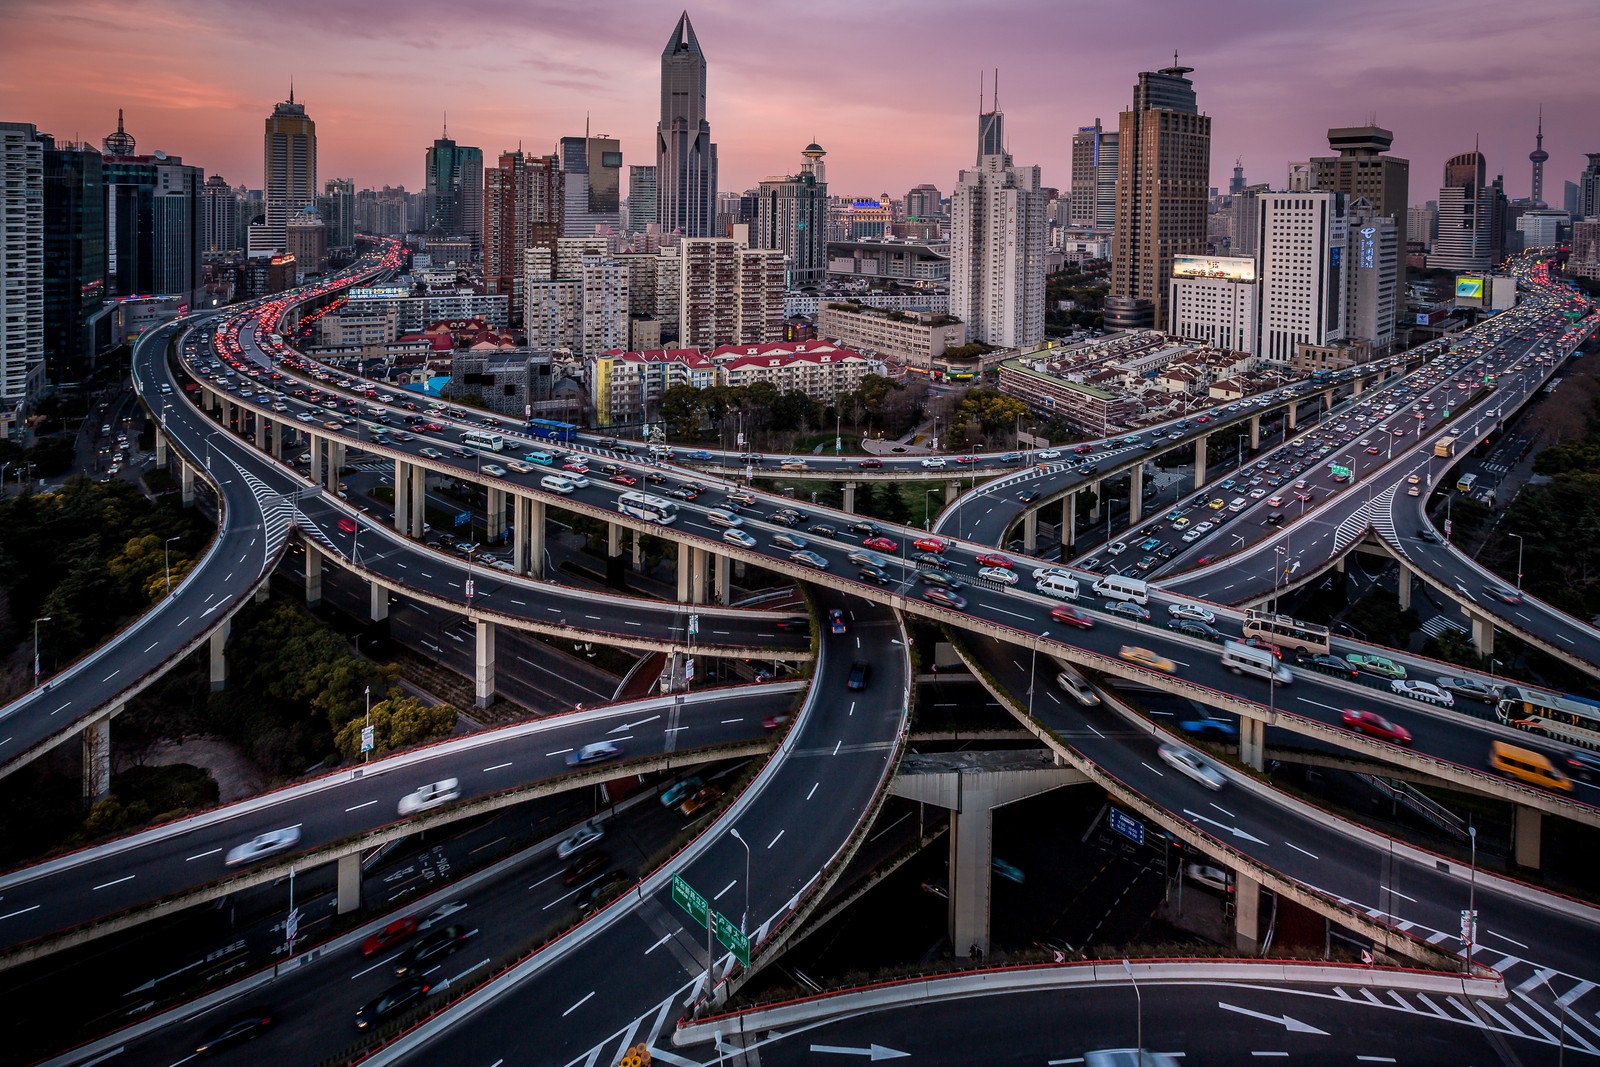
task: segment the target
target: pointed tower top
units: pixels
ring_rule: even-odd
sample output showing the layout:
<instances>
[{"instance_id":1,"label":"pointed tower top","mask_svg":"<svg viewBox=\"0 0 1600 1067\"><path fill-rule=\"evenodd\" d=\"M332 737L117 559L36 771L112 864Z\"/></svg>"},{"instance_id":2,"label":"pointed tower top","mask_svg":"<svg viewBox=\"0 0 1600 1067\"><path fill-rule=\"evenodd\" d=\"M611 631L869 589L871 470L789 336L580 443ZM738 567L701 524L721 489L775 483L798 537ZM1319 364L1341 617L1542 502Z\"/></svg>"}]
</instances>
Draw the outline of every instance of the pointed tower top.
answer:
<instances>
[{"instance_id":1,"label":"pointed tower top","mask_svg":"<svg viewBox=\"0 0 1600 1067\"><path fill-rule=\"evenodd\" d=\"M294 103L294 89L293 78L291 75L291 84L289 98L289 103L292 104Z\"/></svg>"},{"instance_id":2,"label":"pointed tower top","mask_svg":"<svg viewBox=\"0 0 1600 1067\"><path fill-rule=\"evenodd\" d=\"M681 53L703 56L686 9L681 15L678 23L664 50L663 55L668 56Z\"/></svg>"}]
</instances>

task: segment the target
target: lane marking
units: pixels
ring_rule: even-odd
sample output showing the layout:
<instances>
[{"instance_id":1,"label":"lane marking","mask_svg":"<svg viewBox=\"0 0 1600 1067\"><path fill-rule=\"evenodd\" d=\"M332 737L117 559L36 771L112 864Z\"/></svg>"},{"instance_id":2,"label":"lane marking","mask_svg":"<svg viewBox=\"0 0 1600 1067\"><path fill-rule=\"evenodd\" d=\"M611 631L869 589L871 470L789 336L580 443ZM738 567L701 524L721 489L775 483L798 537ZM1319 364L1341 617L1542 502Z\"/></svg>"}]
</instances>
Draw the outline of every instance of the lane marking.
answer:
<instances>
[{"instance_id":1,"label":"lane marking","mask_svg":"<svg viewBox=\"0 0 1600 1067\"><path fill-rule=\"evenodd\" d=\"M768 845L767 848L770 849L777 844L780 839L784 836L785 830L780 830Z\"/></svg>"},{"instance_id":2,"label":"lane marking","mask_svg":"<svg viewBox=\"0 0 1600 1067\"><path fill-rule=\"evenodd\" d=\"M488 767L483 768L484 773L513 766L512 762L505 762Z\"/></svg>"},{"instance_id":3,"label":"lane marking","mask_svg":"<svg viewBox=\"0 0 1600 1067\"><path fill-rule=\"evenodd\" d=\"M1314 860L1319 860L1320 857L1290 842L1286 841L1284 843L1289 847L1309 857Z\"/></svg>"},{"instance_id":4,"label":"lane marking","mask_svg":"<svg viewBox=\"0 0 1600 1067\"><path fill-rule=\"evenodd\" d=\"M136 876L131 874L103 884L94 886L92 891L96 891L129 881L133 880Z\"/></svg>"},{"instance_id":5,"label":"lane marking","mask_svg":"<svg viewBox=\"0 0 1600 1067\"><path fill-rule=\"evenodd\" d=\"M660 939L645 950L644 954L648 955L671 939L673 935L669 933L660 937Z\"/></svg>"},{"instance_id":6,"label":"lane marking","mask_svg":"<svg viewBox=\"0 0 1600 1067\"><path fill-rule=\"evenodd\" d=\"M712 898L714 901L719 900L737 884L737 879L732 881Z\"/></svg>"},{"instance_id":7,"label":"lane marking","mask_svg":"<svg viewBox=\"0 0 1600 1067\"><path fill-rule=\"evenodd\" d=\"M378 800L374 799L366 802L349 807L345 809L346 813L352 812L376 804Z\"/></svg>"},{"instance_id":8,"label":"lane marking","mask_svg":"<svg viewBox=\"0 0 1600 1067\"><path fill-rule=\"evenodd\" d=\"M595 995L594 990L586 995L562 1013L562 1017L564 1018L570 1015Z\"/></svg>"}]
</instances>

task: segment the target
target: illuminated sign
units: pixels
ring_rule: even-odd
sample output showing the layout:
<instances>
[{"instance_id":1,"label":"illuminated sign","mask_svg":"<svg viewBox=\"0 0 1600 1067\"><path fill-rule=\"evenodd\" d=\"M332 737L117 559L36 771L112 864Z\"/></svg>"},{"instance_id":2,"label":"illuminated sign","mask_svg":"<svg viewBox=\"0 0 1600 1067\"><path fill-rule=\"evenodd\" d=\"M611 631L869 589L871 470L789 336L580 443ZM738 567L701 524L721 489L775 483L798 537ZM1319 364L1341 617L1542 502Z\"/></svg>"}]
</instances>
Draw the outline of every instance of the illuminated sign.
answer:
<instances>
[{"instance_id":1,"label":"illuminated sign","mask_svg":"<svg viewBox=\"0 0 1600 1067\"><path fill-rule=\"evenodd\" d=\"M382 299L389 299L408 296L410 291L407 286L376 286L372 287L353 287L349 289L347 295L349 300Z\"/></svg>"},{"instance_id":2,"label":"illuminated sign","mask_svg":"<svg viewBox=\"0 0 1600 1067\"><path fill-rule=\"evenodd\" d=\"M1359 268L1370 269L1375 266L1375 227L1364 227L1359 230L1358 249L1358 256Z\"/></svg>"},{"instance_id":3,"label":"illuminated sign","mask_svg":"<svg viewBox=\"0 0 1600 1067\"><path fill-rule=\"evenodd\" d=\"M1255 259L1248 257L1212 257L1179 255L1173 258L1172 275L1176 277L1213 278L1251 282L1256 280Z\"/></svg>"},{"instance_id":4,"label":"illuminated sign","mask_svg":"<svg viewBox=\"0 0 1600 1067\"><path fill-rule=\"evenodd\" d=\"M1457 278L1455 292L1456 298L1481 299L1483 295L1484 279L1480 277L1461 276Z\"/></svg>"}]
</instances>

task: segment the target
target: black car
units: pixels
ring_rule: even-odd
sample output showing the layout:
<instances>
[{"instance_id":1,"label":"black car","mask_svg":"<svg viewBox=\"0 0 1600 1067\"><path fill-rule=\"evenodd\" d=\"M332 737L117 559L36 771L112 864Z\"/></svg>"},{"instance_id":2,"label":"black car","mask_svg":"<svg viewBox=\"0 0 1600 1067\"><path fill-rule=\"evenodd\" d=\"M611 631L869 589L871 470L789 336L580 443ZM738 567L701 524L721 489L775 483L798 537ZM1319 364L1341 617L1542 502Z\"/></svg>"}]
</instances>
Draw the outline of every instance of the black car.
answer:
<instances>
[{"instance_id":1,"label":"black car","mask_svg":"<svg viewBox=\"0 0 1600 1067\"><path fill-rule=\"evenodd\" d=\"M880 527L876 523L869 521L864 520L853 523L847 528L848 532L865 536L875 537L879 535L881 531Z\"/></svg>"},{"instance_id":2,"label":"black car","mask_svg":"<svg viewBox=\"0 0 1600 1067\"><path fill-rule=\"evenodd\" d=\"M576 902L580 911L589 912L623 891L633 884L633 880L621 870L612 870L585 891Z\"/></svg>"},{"instance_id":3,"label":"black car","mask_svg":"<svg viewBox=\"0 0 1600 1067\"><path fill-rule=\"evenodd\" d=\"M364 1030L368 1027L419 1003L428 995L431 985L420 976L414 976L392 986L357 1011L355 1021L357 1028Z\"/></svg>"},{"instance_id":4,"label":"black car","mask_svg":"<svg viewBox=\"0 0 1600 1067\"><path fill-rule=\"evenodd\" d=\"M1168 623L1168 628L1176 632L1206 640L1219 641L1223 640L1224 635L1212 627L1198 620L1178 619Z\"/></svg>"},{"instance_id":5,"label":"black car","mask_svg":"<svg viewBox=\"0 0 1600 1067\"><path fill-rule=\"evenodd\" d=\"M394 970L397 977L404 977L420 968L427 963L452 953L467 941L475 931L469 931L459 925L453 924L436 930L430 931L417 941L395 961Z\"/></svg>"},{"instance_id":6,"label":"black car","mask_svg":"<svg viewBox=\"0 0 1600 1067\"><path fill-rule=\"evenodd\" d=\"M914 562L920 566L931 567L943 570L951 569L952 563L941 555L936 553L921 553L914 557Z\"/></svg>"},{"instance_id":7,"label":"black car","mask_svg":"<svg viewBox=\"0 0 1600 1067\"><path fill-rule=\"evenodd\" d=\"M847 681L847 688L851 690L861 690L865 688L870 670L869 664L859 661L852 664Z\"/></svg>"},{"instance_id":8,"label":"black car","mask_svg":"<svg viewBox=\"0 0 1600 1067\"><path fill-rule=\"evenodd\" d=\"M791 527L795 526L800 520L798 514L791 510L785 509L774 513L770 518L770 521L786 526Z\"/></svg>"},{"instance_id":9,"label":"black car","mask_svg":"<svg viewBox=\"0 0 1600 1067\"><path fill-rule=\"evenodd\" d=\"M964 581L958 577L937 570L919 572L918 577L922 583L951 590L956 590L964 587Z\"/></svg>"},{"instance_id":10,"label":"black car","mask_svg":"<svg viewBox=\"0 0 1600 1067\"><path fill-rule=\"evenodd\" d=\"M1036 490L1029 490L1019 493L1017 496L1018 501L1024 503L1031 503L1041 498L1041 493Z\"/></svg>"},{"instance_id":11,"label":"black car","mask_svg":"<svg viewBox=\"0 0 1600 1067\"><path fill-rule=\"evenodd\" d=\"M861 568L858 574L862 580L874 582L879 585L887 585L892 579L888 572L880 568L870 566Z\"/></svg>"},{"instance_id":12,"label":"black car","mask_svg":"<svg viewBox=\"0 0 1600 1067\"><path fill-rule=\"evenodd\" d=\"M253 1039L265 1031L272 1021L271 1014L257 1010L235 1015L225 1022L213 1028L195 1049L198 1055L207 1055Z\"/></svg>"},{"instance_id":13,"label":"black car","mask_svg":"<svg viewBox=\"0 0 1600 1067\"><path fill-rule=\"evenodd\" d=\"M1299 661L1302 665L1309 665L1319 667L1334 673L1354 677L1359 676L1359 671L1340 656L1324 654L1300 656Z\"/></svg>"},{"instance_id":14,"label":"black car","mask_svg":"<svg viewBox=\"0 0 1600 1067\"><path fill-rule=\"evenodd\" d=\"M778 620L776 627L779 632L807 632L810 628L810 620L805 617L792 617Z\"/></svg>"},{"instance_id":15,"label":"black car","mask_svg":"<svg viewBox=\"0 0 1600 1067\"><path fill-rule=\"evenodd\" d=\"M1600 753L1577 749L1568 750L1561 763L1569 775L1588 781L1600 780Z\"/></svg>"},{"instance_id":16,"label":"black car","mask_svg":"<svg viewBox=\"0 0 1600 1067\"><path fill-rule=\"evenodd\" d=\"M838 531L836 527L827 523L818 523L810 526L808 532L821 536L830 537L838 537Z\"/></svg>"}]
</instances>

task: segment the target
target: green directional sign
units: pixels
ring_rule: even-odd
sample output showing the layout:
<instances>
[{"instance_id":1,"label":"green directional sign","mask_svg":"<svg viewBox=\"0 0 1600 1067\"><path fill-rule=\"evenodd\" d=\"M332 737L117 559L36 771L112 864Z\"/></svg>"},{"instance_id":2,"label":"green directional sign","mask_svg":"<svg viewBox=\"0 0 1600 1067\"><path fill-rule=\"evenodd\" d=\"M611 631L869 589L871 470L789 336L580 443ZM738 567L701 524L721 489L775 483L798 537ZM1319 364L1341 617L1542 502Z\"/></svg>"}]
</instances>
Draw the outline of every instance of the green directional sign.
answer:
<instances>
[{"instance_id":1,"label":"green directional sign","mask_svg":"<svg viewBox=\"0 0 1600 1067\"><path fill-rule=\"evenodd\" d=\"M716 938L725 947L747 968L750 962L750 942L748 936L740 931L727 917L719 913L714 913Z\"/></svg>"},{"instance_id":2,"label":"green directional sign","mask_svg":"<svg viewBox=\"0 0 1600 1067\"><path fill-rule=\"evenodd\" d=\"M673 875L671 882L671 893L673 901L689 914L697 926L704 928L709 922L710 909L707 900L678 875Z\"/></svg>"}]
</instances>

